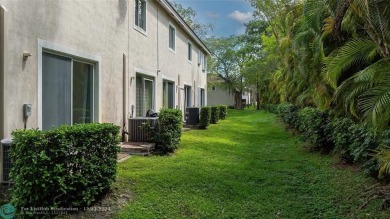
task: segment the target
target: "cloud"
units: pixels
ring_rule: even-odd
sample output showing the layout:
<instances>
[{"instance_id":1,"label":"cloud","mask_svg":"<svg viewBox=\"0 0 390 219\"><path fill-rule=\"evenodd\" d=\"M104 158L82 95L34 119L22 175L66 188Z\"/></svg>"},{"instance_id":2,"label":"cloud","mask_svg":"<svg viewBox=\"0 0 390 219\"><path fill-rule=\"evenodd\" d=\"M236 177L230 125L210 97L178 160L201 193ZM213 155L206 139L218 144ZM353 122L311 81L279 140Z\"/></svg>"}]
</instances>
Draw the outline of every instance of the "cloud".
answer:
<instances>
[{"instance_id":1,"label":"cloud","mask_svg":"<svg viewBox=\"0 0 390 219\"><path fill-rule=\"evenodd\" d=\"M214 12L208 11L207 13L206 11L206 16L210 18L219 18L220 16L220 14L216 12Z\"/></svg>"},{"instance_id":2,"label":"cloud","mask_svg":"<svg viewBox=\"0 0 390 219\"><path fill-rule=\"evenodd\" d=\"M244 23L249 22L252 18L252 12L241 12L237 10L234 10L236 11L230 13L229 15L228 13L228 17L233 19L241 23Z\"/></svg>"}]
</instances>

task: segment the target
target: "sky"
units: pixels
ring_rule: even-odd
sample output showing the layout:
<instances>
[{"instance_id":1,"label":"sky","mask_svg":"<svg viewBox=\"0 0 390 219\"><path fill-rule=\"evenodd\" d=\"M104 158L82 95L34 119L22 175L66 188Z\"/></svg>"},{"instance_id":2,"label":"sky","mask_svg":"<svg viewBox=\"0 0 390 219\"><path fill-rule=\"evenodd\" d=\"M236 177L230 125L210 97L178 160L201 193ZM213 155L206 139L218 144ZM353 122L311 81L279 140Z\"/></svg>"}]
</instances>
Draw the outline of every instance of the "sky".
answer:
<instances>
[{"instance_id":1,"label":"sky","mask_svg":"<svg viewBox=\"0 0 390 219\"><path fill-rule=\"evenodd\" d=\"M190 7L195 10L197 14L196 19L201 23L205 24L210 23L214 25L214 31L209 35L221 37L222 36L237 35L245 33L245 28L244 24L249 21L252 17L253 9L249 2L245 0L176 0L174 1L181 4L185 7Z\"/></svg>"}]
</instances>

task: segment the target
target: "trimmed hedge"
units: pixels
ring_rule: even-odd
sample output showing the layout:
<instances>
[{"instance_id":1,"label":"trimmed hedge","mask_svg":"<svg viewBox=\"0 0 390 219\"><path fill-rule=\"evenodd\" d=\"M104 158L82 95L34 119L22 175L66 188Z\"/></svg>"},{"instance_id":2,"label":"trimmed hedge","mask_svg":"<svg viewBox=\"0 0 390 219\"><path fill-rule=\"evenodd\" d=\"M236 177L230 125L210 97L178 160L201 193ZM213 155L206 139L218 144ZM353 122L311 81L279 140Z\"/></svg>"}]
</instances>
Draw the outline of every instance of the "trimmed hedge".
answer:
<instances>
[{"instance_id":1,"label":"trimmed hedge","mask_svg":"<svg viewBox=\"0 0 390 219\"><path fill-rule=\"evenodd\" d=\"M155 150L163 154L170 153L174 152L178 147L181 138L182 130L182 111L178 109L161 109L159 115L158 122L159 120L159 129L156 134L155 138Z\"/></svg>"},{"instance_id":2,"label":"trimmed hedge","mask_svg":"<svg viewBox=\"0 0 390 219\"><path fill-rule=\"evenodd\" d=\"M297 107L290 103L284 103L286 104L281 104L277 106L275 110L281 117L285 123L290 125L294 125L297 123L298 111L298 107Z\"/></svg>"},{"instance_id":3,"label":"trimmed hedge","mask_svg":"<svg viewBox=\"0 0 390 219\"><path fill-rule=\"evenodd\" d=\"M219 119L219 107L217 106L211 106L211 112L210 123L213 124L217 124Z\"/></svg>"},{"instance_id":4,"label":"trimmed hedge","mask_svg":"<svg viewBox=\"0 0 390 219\"><path fill-rule=\"evenodd\" d=\"M374 131L363 124L356 124L352 119L335 116L333 112L329 111L323 112L315 108L308 107L300 109L293 105L288 103L278 105L268 104L263 104L263 109L278 114L286 124L296 128L301 134L301 139L306 142L310 143L311 148L326 153L332 152L338 155L345 162L358 164L362 165L366 173L372 176L378 176L378 163L374 156L375 152L379 149L380 145L390 145L390 131L385 131L381 139L375 136Z\"/></svg>"},{"instance_id":5,"label":"trimmed hedge","mask_svg":"<svg viewBox=\"0 0 390 219\"><path fill-rule=\"evenodd\" d=\"M342 160L348 163L353 163L354 158L353 157L351 153L350 146L351 145L353 141L353 137L349 131L350 128L356 124L350 119L348 118L333 117L329 123L328 124L329 136L334 145L334 149L333 151L334 153L339 155Z\"/></svg>"},{"instance_id":6,"label":"trimmed hedge","mask_svg":"<svg viewBox=\"0 0 390 219\"><path fill-rule=\"evenodd\" d=\"M278 106L280 105L274 104L262 104L261 107L263 110L273 113L277 113L276 114L278 113Z\"/></svg>"},{"instance_id":7,"label":"trimmed hedge","mask_svg":"<svg viewBox=\"0 0 390 219\"><path fill-rule=\"evenodd\" d=\"M203 107L201 107L200 111L200 115L199 128L201 129L205 129L209 126L210 122L211 114L211 107L207 106Z\"/></svg>"},{"instance_id":8,"label":"trimmed hedge","mask_svg":"<svg viewBox=\"0 0 390 219\"><path fill-rule=\"evenodd\" d=\"M226 119L227 115L227 106L225 105L221 105L217 106L219 107L219 119L223 120Z\"/></svg>"},{"instance_id":9,"label":"trimmed hedge","mask_svg":"<svg viewBox=\"0 0 390 219\"><path fill-rule=\"evenodd\" d=\"M11 203L18 209L21 207L77 207L90 206L107 191L109 190L111 183L115 181L117 166L117 154L119 151L119 127L109 124L80 124L71 126L63 126L59 128L47 131L33 130L17 130L12 133L13 139L13 145L10 154L13 163L13 167L11 171L11 179L13 183L12 195L12 199Z\"/></svg>"},{"instance_id":10,"label":"trimmed hedge","mask_svg":"<svg viewBox=\"0 0 390 219\"><path fill-rule=\"evenodd\" d=\"M296 126L301 133L303 133L301 137L303 141L306 141L310 143L313 149L320 151L324 153L329 153L333 148L333 144L329 140L327 131L328 115L326 112L322 112L315 108L306 107L298 112L297 123L296 121Z\"/></svg>"}]
</instances>

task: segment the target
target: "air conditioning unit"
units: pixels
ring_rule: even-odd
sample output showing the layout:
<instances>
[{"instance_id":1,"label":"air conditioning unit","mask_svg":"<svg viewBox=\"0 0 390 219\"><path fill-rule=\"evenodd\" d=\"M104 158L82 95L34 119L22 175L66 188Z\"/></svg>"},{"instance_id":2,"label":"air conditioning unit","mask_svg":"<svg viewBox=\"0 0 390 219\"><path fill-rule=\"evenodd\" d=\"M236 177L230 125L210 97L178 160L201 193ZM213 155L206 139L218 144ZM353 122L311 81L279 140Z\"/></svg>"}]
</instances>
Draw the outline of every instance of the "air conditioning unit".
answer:
<instances>
[{"instance_id":1,"label":"air conditioning unit","mask_svg":"<svg viewBox=\"0 0 390 219\"><path fill-rule=\"evenodd\" d=\"M4 183L10 183L10 171L12 166L11 159L9 155L10 148L12 144L12 140L10 138L6 138L6 139L1 140L1 152L0 156L1 166L1 182Z\"/></svg>"},{"instance_id":2,"label":"air conditioning unit","mask_svg":"<svg viewBox=\"0 0 390 219\"><path fill-rule=\"evenodd\" d=\"M152 142L152 137L154 133L153 133L158 127L158 117L139 117L137 118L132 118L128 119L128 132L129 138L127 139L131 142Z\"/></svg>"},{"instance_id":3,"label":"air conditioning unit","mask_svg":"<svg viewBox=\"0 0 390 219\"><path fill-rule=\"evenodd\" d=\"M198 125L199 123L199 116L200 108L198 107L189 107L187 108L186 109L186 124L189 125Z\"/></svg>"}]
</instances>

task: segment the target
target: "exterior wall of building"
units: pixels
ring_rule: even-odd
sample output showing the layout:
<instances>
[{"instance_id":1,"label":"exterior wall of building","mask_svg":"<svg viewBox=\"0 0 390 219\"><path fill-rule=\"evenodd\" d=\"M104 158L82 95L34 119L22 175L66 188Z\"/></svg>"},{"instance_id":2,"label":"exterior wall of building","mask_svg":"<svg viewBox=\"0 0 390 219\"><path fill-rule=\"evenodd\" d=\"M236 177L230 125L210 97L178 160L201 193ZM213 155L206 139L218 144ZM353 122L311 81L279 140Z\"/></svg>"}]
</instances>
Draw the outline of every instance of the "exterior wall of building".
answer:
<instances>
[{"instance_id":1,"label":"exterior wall of building","mask_svg":"<svg viewBox=\"0 0 390 219\"><path fill-rule=\"evenodd\" d=\"M1 0L0 5L8 9L4 32L8 37L5 41L4 52L5 56L1 57L0 67L4 66L4 71L0 71L4 80L0 77L0 90L5 92L0 95L4 98L4 110L1 114L3 128L1 138L8 137L13 130L23 128L24 124L22 110L24 104L32 104L32 116L28 118L27 128L40 128L40 122L42 115L41 98L42 51L50 51L56 54L74 57L90 62L95 65L95 69L98 73L98 90L95 96L98 98L97 117L96 121L113 123L122 126L131 112L131 106L135 105L136 82L135 78L137 73L154 77L154 108L158 111L162 106L162 79L173 81L176 87L175 104L178 108L183 109L183 85L192 85L192 102L195 107L199 105L199 88L207 89L207 82L206 75L198 64L198 57L197 52L201 46L184 30L182 24L157 1L147 0L147 25L145 34L135 29L135 0L103 0L99 1L91 0L53 0L47 1ZM168 48L168 26L171 22L176 28L176 52L172 53ZM192 64L187 59L187 48L188 41L192 42ZM23 53L32 53L27 59L23 60ZM0 43L4 38L0 28ZM202 49L204 54L208 53Z\"/></svg>"},{"instance_id":2,"label":"exterior wall of building","mask_svg":"<svg viewBox=\"0 0 390 219\"><path fill-rule=\"evenodd\" d=\"M155 110L159 111L163 106L162 97L163 83L164 79L175 83L175 108L184 109L184 86L191 86L192 90L192 105L199 106L199 99L200 88L207 89L207 73L202 71L198 58L198 53L200 48L182 28L182 25L156 1L149 0L147 6L147 21L146 34L142 32L138 31L134 27L134 16L130 16L130 25L132 30L130 32L130 50L131 54L129 68L130 74L130 79L135 78L137 74L142 74L154 78L155 82ZM176 50L172 52L169 48L169 25L175 26L176 32ZM135 90L135 84L130 83L129 106L136 105ZM192 43L192 61L188 61L188 42ZM144 47L139 45L149 45ZM205 54L207 52L201 51Z\"/></svg>"},{"instance_id":3,"label":"exterior wall of building","mask_svg":"<svg viewBox=\"0 0 390 219\"><path fill-rule=\"evenodd\" d=\"M5 42L7 37L5 32L6 26L5 28L7 16L7 10L3 7L0 4L0 138L1 140L4 136L4 121L5 117L4 110L5 107L4 102L5 95L3 93L5 84L4 81L4 74L6 67L5 62L6 64L5 56L6 46Z\"/></svg>"},{"instance_id":4,"label":"exterior wall of building","mask_svg":"<svg viewBox=\"0 0 390 219\"><path fill-rule=\"evenodd\" d=\"M233 106L235 105L234 94L231 92L229 93L228 89L227 89L222 86L216 86L215 89L216 90L210 89L207 91L207 99L208 105L212 106L213 105L217 105L221 104L229 106Z\"/></svg>"},{"instance_id":5,"label":"exterior wall of building","mask_svg":"<svg viewBox=\"0 0 390 219\"><path fill-rule=\"evenodd\" d=\"M245 91L242 96L242 99L245 99L245 103L246 105L250 105L252 103L251 98L251 93L247 91Z\"/></svg>"},{"instance_id":6,"label":"exterior wall of building","mask_svg":"<svg viewBox=\"0 0 390 219\"><path fill-rule=\"evenodd\" d=\"M28 119L27 128L38 128L38 114L39 110L38 79L39 39L83 53L92 54L101 58L99 73L101 82L99 86L100 95L99 106L99 122L113 122L118 124L121 119L122 89L123 53L128 53L128 29L127 8L123 9L121 1L82 1L83 5L78 1L63 1L59 0L49 1L38 1L6 0L1 2L8 10L8 35L8 48L6 52L8 60L8 66L4 75L6 87L4 91L7 98L5 112L7 116L5 120L5 135L9 135L12 130L24 128L22 110L24 103L32 104L32 116ZM29 52L33 55L25 61L22 56L24 52Z\"/></svg>"}]
</instances>

